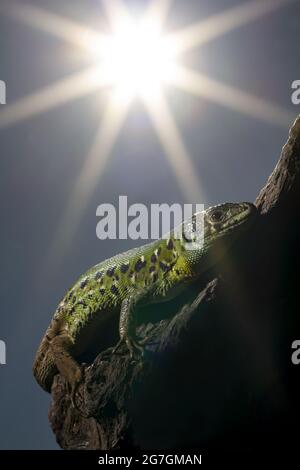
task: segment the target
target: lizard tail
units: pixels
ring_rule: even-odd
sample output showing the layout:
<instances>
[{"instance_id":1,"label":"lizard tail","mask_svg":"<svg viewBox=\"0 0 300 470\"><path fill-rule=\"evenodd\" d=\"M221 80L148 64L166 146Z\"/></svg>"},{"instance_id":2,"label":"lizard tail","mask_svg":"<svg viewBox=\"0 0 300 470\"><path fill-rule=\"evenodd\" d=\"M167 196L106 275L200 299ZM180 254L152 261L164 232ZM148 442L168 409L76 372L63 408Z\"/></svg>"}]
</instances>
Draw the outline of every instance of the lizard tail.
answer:
<instances>
[{"instance_id":1,"label":"lizard tail","mask_svg":"<svg viewBox=\"0 0 300 470\"><path fill-rule=\"evenodd\" d=\"M50 393L54 378L54 377L58 372L50 346L50 339L46 333L41 343L36 355L33 367L33 373L35 378L38 383L46 392Z\"/></svg>"}]
</instances>

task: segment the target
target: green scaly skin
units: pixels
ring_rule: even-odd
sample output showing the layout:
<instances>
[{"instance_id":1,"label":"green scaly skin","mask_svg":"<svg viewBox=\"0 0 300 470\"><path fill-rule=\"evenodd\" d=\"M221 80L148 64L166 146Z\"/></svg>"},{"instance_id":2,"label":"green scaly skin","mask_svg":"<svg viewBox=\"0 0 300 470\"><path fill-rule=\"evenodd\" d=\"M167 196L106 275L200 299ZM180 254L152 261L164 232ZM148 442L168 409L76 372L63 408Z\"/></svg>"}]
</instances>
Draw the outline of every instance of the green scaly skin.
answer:
<instances>
[{"instance_id":1,"label":"green scaly skin","mask_svg":"<svg viewBox=\"0 0 300 470\"><path fill-rule=\"evenodd\" d=\"M217 257L213 256L216 243L221 241L223 255L237 235L246 228L258 211L252 203L227 203L209 209L204 212L204 245L190 248L191 240L176 239L172 231L168 237L118 255L99 263L84 274L67 293L58 307L37 352L34 365L34 376L43 389L50 392L54 377L57 373L61 373L70 385L73 397L82 378L82 370L76 359L86 352L92 346L96 347L97 353L104 349L98 341L98 333L105 330L106 320L114 315L120 315L120 342L115 349L125 342L132 357L143 352L143 348L136 335L136 321L142 313L142 306L154 303L160 303L175 297L216 263L221 255L219 249ZM194 215L187 225L192 234L195 220Z\"/></svg>"}]
</instances>

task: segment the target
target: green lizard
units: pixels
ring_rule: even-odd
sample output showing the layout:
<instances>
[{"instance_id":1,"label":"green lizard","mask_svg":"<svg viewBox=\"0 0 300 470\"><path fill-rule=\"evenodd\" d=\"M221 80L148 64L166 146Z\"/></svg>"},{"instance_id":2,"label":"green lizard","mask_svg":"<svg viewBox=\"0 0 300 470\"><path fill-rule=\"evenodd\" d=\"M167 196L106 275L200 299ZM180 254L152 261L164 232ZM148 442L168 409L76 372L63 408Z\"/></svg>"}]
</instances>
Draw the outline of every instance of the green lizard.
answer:
<instances>
[{"instance_id":1,"label":"green lizard","mask_svg":"<svg viewBox=\"0 0 300 470\"><path fill-rule=\"evenodd\" d=\"M136 334L136 322L141 312L141 307L153 303L159 303L175 297L218 261L213 250L215 245L220 242L225 251L242 229L246 228L258 211L252 203L227 203L207 209L202 213L203 219L202 230L204 235L202 244L191 245L199 228L195 223L196 215L176 232L171 232L167 237L115 256L96 265L84 274L67 293L59 305L37 351L33 370L36 380L44 390L50 392L54 377L57 373L61 373L70 385L73 399L78 385L82 380L82 368L76 360L93 345L99 353L103 349L103 345L99 344L99 332L103 330L108 319L115 315L119 316L120 343L125 342L131 356L142 353L143 347ZM186 227L192 236L185 237ZM174 236L181 232L183 237Z\"/></svg>"}]
</instances>

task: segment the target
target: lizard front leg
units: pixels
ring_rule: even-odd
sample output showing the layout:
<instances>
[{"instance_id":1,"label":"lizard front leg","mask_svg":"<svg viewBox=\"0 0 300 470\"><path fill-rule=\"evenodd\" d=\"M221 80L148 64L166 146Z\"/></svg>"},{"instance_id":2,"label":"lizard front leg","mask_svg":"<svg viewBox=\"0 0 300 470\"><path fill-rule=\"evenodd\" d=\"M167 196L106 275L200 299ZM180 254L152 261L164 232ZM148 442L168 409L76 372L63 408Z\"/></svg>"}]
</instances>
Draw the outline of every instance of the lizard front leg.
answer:
<instances>
[{"instance_id":1,"label":"lizard front leg","mask_svg":"<svg viewBox=\"0 0 300 470\"><path fill-rule=\"evenodd\" d=\"M72 350L74 346L73 341L69 334L65 332L59 334L53 338L50 344L51 349L54 359L57 368L61 375L65 378L69 385L71 389L71 400L74 407L77 408L75 402L75 396L79 385L83 379L82 369L73 357L72 354Z\"/></svg>"},{"instance_id":2,"label":"lizard front leg","mask_svg":"<svg viewBox=\"0 0 300 470\"><path fill-rule=\"evenodd\" d=\"M121 341L125 341L130 353L130 357L134 359L135 353L142 356L144 351L142 346L139 342L136 336L136 308L135 308L137 301L134 297L130 297L123 300L120 315L119 329L120 337Z\"/></svg>"},{"instance_id":3,"label":"lizard front leg","mask_svg":"<svg viewBox=\"0 0 300 470\"><path fill-rule=\"evenodd\" d=\"M137 315L138 307L142 304L146 303L146 299L149 293L149 289L144 289L136 293L132 294L128 297L123 300L121 307L120 313L119 328L120 340L116 347L114 348L113 353L115 353L119 348L121 344L125 342L128 348L130 353L130 357L133 358L137 355L139 357L143 356L144 350L143 346L143 342L139 341L136 334L137 319Z\"/></svg>"}]
</instances>

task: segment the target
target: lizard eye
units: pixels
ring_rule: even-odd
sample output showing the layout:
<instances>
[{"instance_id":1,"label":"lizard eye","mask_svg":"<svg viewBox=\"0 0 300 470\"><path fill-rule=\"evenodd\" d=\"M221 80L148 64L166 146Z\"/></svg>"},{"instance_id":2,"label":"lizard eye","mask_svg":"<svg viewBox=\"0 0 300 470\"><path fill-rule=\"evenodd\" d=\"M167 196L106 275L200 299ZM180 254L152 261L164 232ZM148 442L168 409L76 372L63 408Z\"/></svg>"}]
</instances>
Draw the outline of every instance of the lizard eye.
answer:
<instances>
[{"instance_id":1,"label":"lizard eye","mask_svg":"<svg viewBox=\"0 0 300 470\"><path fill-rule=\"evenodd\" d=\"M220 222L222 220L223 216L223 212L220 210L215 210L211 213L210 217L213 222Z\"/></svg>"}]
</instances>

